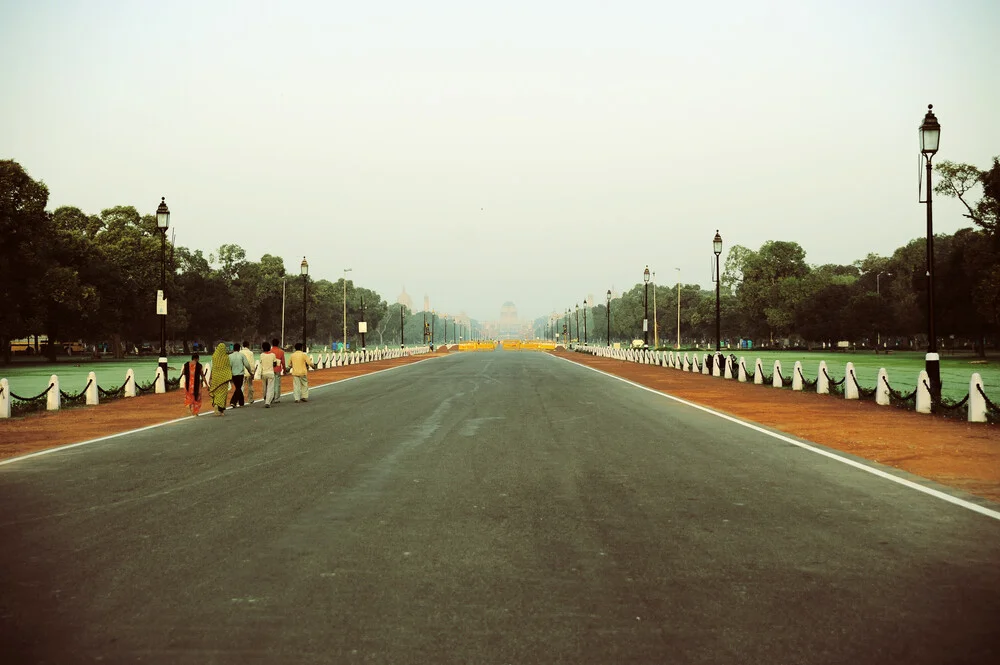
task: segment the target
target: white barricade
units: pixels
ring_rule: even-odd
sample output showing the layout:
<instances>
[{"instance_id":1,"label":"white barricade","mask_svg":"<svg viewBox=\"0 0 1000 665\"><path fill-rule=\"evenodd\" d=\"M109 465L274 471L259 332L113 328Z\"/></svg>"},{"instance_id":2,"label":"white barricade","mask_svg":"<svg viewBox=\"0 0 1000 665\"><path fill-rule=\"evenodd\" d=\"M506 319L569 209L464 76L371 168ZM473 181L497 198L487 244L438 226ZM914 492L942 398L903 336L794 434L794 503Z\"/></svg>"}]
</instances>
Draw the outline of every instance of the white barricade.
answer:
<instances>
[{"instance_id":1,"label":"white barricade","mask_svg":"<svg viewBox=\"0 0 1000 665\"><path fill-rule=\"evenodd\" d=\"M85 391L86 395L85 401L86 405L99 405L99 394L96 373L92 371L88 375L88 383Z\"/></svg>"},{"instance_id":2,"label":"white barricade","mask_svg":"<svg viewBox=\"0 0 1000 665\"><path fill-rule=\"evenodd\" d=\"M882 367L878 372L877 383L875 390L875 398L876 404L886 406L890 405L890 400L891 396L888 381L886 368Z\"/></svg>"}]
</instances>

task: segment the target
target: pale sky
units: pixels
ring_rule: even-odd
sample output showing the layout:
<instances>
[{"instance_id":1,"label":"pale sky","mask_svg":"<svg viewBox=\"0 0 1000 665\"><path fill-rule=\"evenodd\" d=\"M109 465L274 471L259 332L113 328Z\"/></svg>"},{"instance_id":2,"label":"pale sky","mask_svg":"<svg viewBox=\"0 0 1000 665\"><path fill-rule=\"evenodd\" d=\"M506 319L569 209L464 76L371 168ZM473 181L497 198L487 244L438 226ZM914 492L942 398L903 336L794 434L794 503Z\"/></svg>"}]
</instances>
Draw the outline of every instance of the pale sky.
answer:
<instances>
[{"instance_id":1,"label":"pale sky","mask_svg":"<svg viewBox=\"0 0 1000 665\"><path fill-rule=\"evenodd\" d=\"M280 254L293 274L304 254L316 279L337 280L349 266L351 278L393 302L404 285L419 308L426 293L437 310L495 320L504 301L514 301L522 318L533 318L640 282L647 263L660 281L711 284L712 236L755 249L768 239L799 242L811 264L849 263L873 251L884 255L925 233L925 207L917 203L919 125L930 102L943 128L938 159L972 163L984 169L1000 151L1000 4L997 0L691 1L369 2L1 1L0 158L14 159L50 188L50 209L72 204L91 214L115 205L132 205L150 215L165 195L178 244L209 253L223 243L239 243L253 260L265 253ZM938 198L934 230L947 234L968 225L957 203Z\"/></svg>"}]
</instances>

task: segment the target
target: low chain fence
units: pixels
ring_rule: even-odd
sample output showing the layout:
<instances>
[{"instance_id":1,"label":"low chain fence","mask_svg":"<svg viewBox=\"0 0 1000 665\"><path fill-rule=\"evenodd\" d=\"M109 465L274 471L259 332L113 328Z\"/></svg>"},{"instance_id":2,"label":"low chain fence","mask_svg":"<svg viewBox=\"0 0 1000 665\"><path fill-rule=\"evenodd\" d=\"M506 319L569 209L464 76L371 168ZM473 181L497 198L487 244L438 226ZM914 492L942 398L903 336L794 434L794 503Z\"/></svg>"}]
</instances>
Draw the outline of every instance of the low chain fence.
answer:
<instances>
[{"instance_id":1,"label":"low chain fence","mask_svg":"<svg viewBox=\"0 0 1000 665\"><path fill-rule=\"evenodd\" d=\"M36 412L45 411L48 407L50 393L57 387L53 381L46 389L35 395L24 396L9 390L11 416L21 416ZM156 379L141 384L135 381L134 375L129 374L120 386L108 388L97 385L97 391L102 401L121 399L125 397L129 383L134 383L136 395L155 391ZM70 408L85 405L87 394L94 382L93 378L88 378L87 384L80 392L72 394L59 388L60 408ZM165 382L167 391L176 390L180 385L180 376ZM0 400L4 397L0 388Z\"/></svg>"},{"instance_id":2,"label":"low chain fence","mask_svg":"<svg viewBox=\"0 0 1000 665\"><path fill-rule=\"evenodd\" d=\"M781 371L780 364L776 363L773 374L765 374L759 358L750 371L743 358L730 353L728 367L732 369L734 379L744 377L746 383L776 388L775 377L782 387L792 386L797 390L796 377L803 390L821 390L820 379L825 379L825 389L831 394L841 398L873 401L912 411L918 411L920 385L908 393L901 392L890 385L883 368L874 388L862 385L855 372L852 363L848 363L843 377L835 379L828 371L825 363L820 363L819 374L816 379L807 379L801 368L801 363L796 363L792 376L786 378ZM940 396L935 396L926 380L920 379L925 392L923 413L929 407L930 412L946 418L973 419L972 413L976 413L975 420L984 421L982 404L985 403L985 422L1000 423L1000 406L987 396L982 386L981 379L970 379L970 391L961 399L955 400ZM636 352L586 345L575 350L630 362L647 362L677 369L687 370L690 362L691 371L700 373L697 352L690 361L687 353L682 354L672 352L655 355L651 358L648 352ZM977 400L983 400L977 404L970 404L974 388ZM879 380L884 388L884 392L880 387Z\"/></svg>"}]
</instances>

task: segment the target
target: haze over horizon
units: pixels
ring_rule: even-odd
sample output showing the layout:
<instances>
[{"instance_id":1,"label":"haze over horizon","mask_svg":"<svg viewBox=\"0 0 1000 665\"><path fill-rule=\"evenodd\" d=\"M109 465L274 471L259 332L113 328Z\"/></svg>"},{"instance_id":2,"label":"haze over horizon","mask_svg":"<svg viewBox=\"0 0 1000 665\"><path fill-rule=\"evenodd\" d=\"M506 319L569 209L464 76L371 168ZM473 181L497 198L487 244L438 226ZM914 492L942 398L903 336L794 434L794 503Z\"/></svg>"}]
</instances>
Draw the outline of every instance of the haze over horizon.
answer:
<instances>
[{"instance_id":1,"label":"haze over horizon","mask_svg":"<svg viewBox=\"0 0 1000 665\"><path fill-rule=\"evenodd\" d=\"M493 321L507 300L528 320L640 282L647 263L661 283L710 283L711 240L719 228L727 249L737 243L755 250L768 239L798 242L811 264L850 263L872 252L885 255L925 233L924 206L918 203L918 127L930 102L942 126L941 150L935 158L987 167L1000 151L996 74L1000 69L1000 4L992 0L859 2L721 2L698 6L672 2L513 2L483 7L451 1L362 3L79 2L24 3L0 0L0 32L9 64L0 71L6 101L0 109L0 158L13 159L50 188L49 209L71 204L92 215L114 205L133 205L146 215L166 196L177 244L209 254L225 243L240 244L254 261L266 253L282 256L291 274L305 254L314 278L335 281L350 267L349 278L394 302L404 286L419 310L426 294L436 310ZM950 233L970 225L957 201L935 197L935 232Z\"/></svg>"}]
</instances>

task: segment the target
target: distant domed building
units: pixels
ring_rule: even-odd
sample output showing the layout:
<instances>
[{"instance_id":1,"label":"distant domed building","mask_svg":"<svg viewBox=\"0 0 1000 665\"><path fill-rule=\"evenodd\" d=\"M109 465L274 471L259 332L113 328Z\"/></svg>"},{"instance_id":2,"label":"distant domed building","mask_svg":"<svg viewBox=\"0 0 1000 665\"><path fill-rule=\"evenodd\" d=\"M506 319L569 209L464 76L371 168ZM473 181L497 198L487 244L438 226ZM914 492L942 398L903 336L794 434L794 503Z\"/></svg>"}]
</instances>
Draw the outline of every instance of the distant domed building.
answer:
<instances>
[{"instance_id":1,"label":"distant domed building","mask_svg":"<svg viewBox=\"0 0 1000 665\"><path fill-rule=\"evenodd\" d=\"M516 307L512 301L507 301L502 305L500 315L500 322L502 326L507 324L516 323L518 319Z\"/></svg>"},{"instance_id":2,"label":"distant domed building","mask_svg":"<svg viewBox=\"0 0 1000 665\"><path fill-rule=\"evenodd\" d=\"M412 299L409 294L405 291L405 286L400 294L397 298L396 303L401 304L406 308L411 311L413 311L413 304Z\"/></svg>"}]
</instances>

